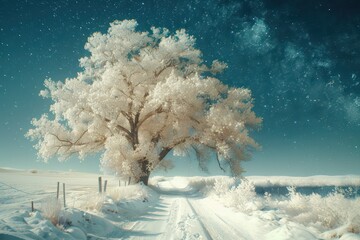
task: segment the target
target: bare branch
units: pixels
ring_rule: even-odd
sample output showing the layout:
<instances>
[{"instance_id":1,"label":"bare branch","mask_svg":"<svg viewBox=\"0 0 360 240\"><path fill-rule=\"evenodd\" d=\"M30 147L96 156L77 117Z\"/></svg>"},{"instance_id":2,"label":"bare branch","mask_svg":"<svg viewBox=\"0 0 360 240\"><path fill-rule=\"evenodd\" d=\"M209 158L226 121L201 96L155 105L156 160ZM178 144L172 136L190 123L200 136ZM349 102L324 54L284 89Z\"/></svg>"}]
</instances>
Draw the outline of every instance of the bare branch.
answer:
<instances>
[{"instance_id":1,"label":"bare branch","mask_svg":"<svg viewBox=\"0 0 360 240\"><path fill-rule=\"evenodd\" d=\"M98 139L94 141L86 142L81 143L79 142L85 134L86 134L87 130L83 132L75 142L65 139L62 139L58 136L56 134L50 133L49 134L53 136L59 141L60 145L53 146L58 149L56 149L55 154L59 154L60 150L64 148L65 148L65 152L62 154L66 154L66 158L71 156L71 155L80 151L81 150L76 150L75 146L76 147L79 147L94 144L96 144L96 147L98 147L104 143L106 139L104 136L102 139Z\"/></svg>"},{"instance_id":2,"label":"bare branch","mask_svg":"<svg viewBox=\"0 0 360 240\"><path fill-rule=\"evenodd\" d=\"M175 60L173 59L169 59L165 65L159 70L154 72L154 75L156 78L161 75L161 73L165 71L167 69L171 67L174 67L175 65Z\"/></svg>"},{"instance_id":3,"label":"bare branch","mask_svg":"<svg viewBox=\"0 0 360 240\"><path fill-rule=\"evenodd\" d=\"M216 159L219 167L223 172L227 172L226 171L221 165L219 158L218 152L216 148L217 147L209 146L211 145L207 145L205 146L215 151L216 155Z\"/></svg>"},{"instance_id":4,"label":"bare branch","mask_svg":"<svg viewBox=\"0 0 360 240\"><path fill-rule=\"evenodd\" d=\"M132 119L131 118L130 114L129 114L126 112L122 110L120 111L123 116L128 120Z\"/></svg>"},{"instance_id":5,"label":"bare branch","mask_svg":"<svg viewBox=\"0 0 360 240\"><path fill-rule=\"evenodd\" d=\"M189 119L197 123L198 124L200 124L200 121L199 121L193 117L191 116L190 115Z\"/></svg>"},{"instance_id":6,"label":"bare branch","mask_svg":"<svg viewBox=\"0 0 360 240\"><path fill-rule=\"evenodd\" d=\"M175 141L169 146L165 148L171 148L171 149L181 144L186 142L188 140L193 138L191 136L187 136L182 138L181 138L176 141Z\"/></svg>"},{"instance_id":7,"label":"bare branch","mask_svg":"<svg viewBox=\"0 0 360 240\"><path fill-rule=\"evenodd\" d=\"M72 144L72 142L68 140L62 139L59 138L56 134L50 133L49 134L57 138L58 141L61 142L65 143Z\"/></svg>"},{"instance_id":8,"label":"bare branch","mask_svg":"<svg viewBox=\"0 0 360 240\"><path fill-rule=\"evenodd\" d=\"M168 148L166 147L164 148L163 148L159 155L159 161L163 160L166 155L172 150L172 148Z\"/></svg>"},{"instance_id":9,"label":"bare branch","mask_svg":"<svg viewBox=\"0 0 360 240\"><path fill-rule=\"evenodd\" d=\"M118 90L124 95L129 98L130 98L130 96L126 94L123 90L119 89L116 90Z\"/></svg>"},{"instance_id":10,"label":"bare branch","mask_svg":"<svg viewBox=\"0 0 360 240\"><path fill-rule=\"evenodd\" d=\"M119 124L117 124L116 127L118 130L122 131L128 135L129 136L131 135L130 131L124 127ZM104 118L104 119L107 123L111 122L111 120L107 118Z\"/></svg>"},{"instance_id":11,"label":"bare branch","mask_svg":"<svg viewBox=\"0 0 360 240\"><path fill-rule=\"evenodd\" d=\"M89 130L85 130L79 137L75 142L74 144L76 145L81 139L88 131Z\"/></svg>"},{"instance_id":12,"label":"bare branch","mask_svg":"<svg viewBox=\"0 0 360 240\"><path fill-rule=\"evenodd\" d=\"M185 137L183 138L182 138L177 141L169 146L165 147L162 148L162 150L159 155L159 161L163 160L163 159L172 149L178 145L183 144L181 143L187 142L185 141L189 139L192 137Z\"/></svg>"},{"instance_id":13,"label":"bare branch","mask_svg":"<svg viewBox=\"0 0 360 240\"><path fill-rule=\"evenodd\" d=\"M137 128L139 129L142 124L148 119L151 117L156 115L157 114L164 113L163 108L162 110L162 106L159 106L158 108L153 111L150 112L145 115L138 123Z\"/></svg>"},{"instance_id":14,"label":"bare branch","mask_svg":"<svg viewBox=\"0 0 360 240\"><path fill-rule=\"evenodd\" d=\"M216 152L216 158L219 168L224 172L226 172L226 170L222 167L219 159L218 152Z\"/></svg>"}]
</instances>

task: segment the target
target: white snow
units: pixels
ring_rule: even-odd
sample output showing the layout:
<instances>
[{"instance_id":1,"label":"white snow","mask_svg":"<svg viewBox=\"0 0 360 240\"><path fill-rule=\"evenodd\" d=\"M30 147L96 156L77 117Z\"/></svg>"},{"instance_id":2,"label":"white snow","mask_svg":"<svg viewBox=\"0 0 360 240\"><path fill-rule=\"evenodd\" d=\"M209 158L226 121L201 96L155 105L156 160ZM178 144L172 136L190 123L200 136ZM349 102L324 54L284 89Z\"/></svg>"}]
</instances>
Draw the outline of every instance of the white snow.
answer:
<instances>
[{"instance_id":1,"label":"white snow","mask_svg":"<svg viewBox=\"0 0 360 240\"><path fill-rule=\"evenodd\" d=\"M295 188L291 188L288 196L274 197L269 194L261 197L254 192L255 186L272 186L276 185L291 186L360 186L360 176L274 177L247 177L248 181L241 181L226 177L154 177L150 179L151 188L139 184L127 186L119 186L119 180L111 176L101 176L108 181L107 193L98 194L98 175L85 173L6 169L0 167L0 239L165 239L257 239L290 239L332 239L351 240L360 239L360 197L346 198L340 193L332 193L325 197L315 194L306 196L296 192ZM57 182L66 183L66 207L63 206L63 197L61 188L59 200L55 199ZM31 213L31 200L35 205L35 211Z\"/></svg>"},{"instance_id":2,"label":"white snow","mask_svg":"<svg viewBox=\"0 0 360 240\"><path fill-rule=\"evenodd\" d=\"M316 176L303 177L281 176L251 176L247 178L258 186L275 186L273 185L280 186L360 186L360 177L355 175L335 176L320 175Z\"/></svg>"}]
</instances>

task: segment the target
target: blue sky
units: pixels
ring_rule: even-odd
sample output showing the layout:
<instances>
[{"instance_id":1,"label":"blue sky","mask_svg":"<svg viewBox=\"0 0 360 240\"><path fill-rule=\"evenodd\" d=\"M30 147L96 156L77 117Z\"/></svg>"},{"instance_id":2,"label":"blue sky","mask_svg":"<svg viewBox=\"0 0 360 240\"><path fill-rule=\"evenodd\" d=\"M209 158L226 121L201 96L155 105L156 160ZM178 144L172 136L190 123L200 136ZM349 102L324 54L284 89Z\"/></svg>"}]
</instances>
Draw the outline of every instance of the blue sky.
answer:
<instances>
[{"instance_id":1,"label":"blue sky","mask_svg":"<svg viewBox=\"0 0 360 240\"><path fill-rule=\"evenodd\" d=\"M48 111L51 102L38 96L46 78L61 80L75 76L80 69L77 60L87 54L83 47L89 35L96 31L105 32L112 20L137 19L140 30L147 30L152 26L165 27L173 31L182 27L197 38L197 46L202 52L206 61L220 59L230 66L219 78L231 86L245 86L252 90L255 101L255 112L264 119L262 130L252 135L262 146L262 150L254 154L253 159L244 165L248 175L294 175L298 176L321 174L335 175L346 174L360 174L360 41L360 14L360 3L354 0L322 1L297 0L291 1L268 1L200 0L168 2L164 0L134 1L69 1L1 0L0 8L0 166L8 167L89 171L96 172L99 168L99 156L92 156L82 162L77 159L71 159L65 163L60 163L54 158L47 164L38 162L36 152L24 135L29 128L31 119ZM174 174L182 174L183 169L193 169L197 175L197 166L186 160L183 166L174 169ZM210 173L218 173L215 167Z\"/></svg>"}]
</instances>

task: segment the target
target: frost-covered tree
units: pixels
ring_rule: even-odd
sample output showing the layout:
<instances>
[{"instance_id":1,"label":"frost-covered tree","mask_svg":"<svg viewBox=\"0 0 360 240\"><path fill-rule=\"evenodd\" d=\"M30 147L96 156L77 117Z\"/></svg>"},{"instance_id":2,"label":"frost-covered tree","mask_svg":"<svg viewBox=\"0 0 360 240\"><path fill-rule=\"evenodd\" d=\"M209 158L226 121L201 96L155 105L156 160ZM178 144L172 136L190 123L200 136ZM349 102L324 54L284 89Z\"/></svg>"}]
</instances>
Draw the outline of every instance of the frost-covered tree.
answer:
<instances>
[{"instance_id":1,"label":"frost-covered tree","mask_svg":"<svg viewBox=\"0 0 360 240\"><path fill-rule=\"evenodd\" d=\"M200 167L206 168L206 160L215 155L221 169L226 164L234 175L240 174L242 170L239 162L249 158L250 150L257 147L256 143L249 135L249 130L257 128L262 120L256 117L252 109L253 105L250 90L242 88L231 88L223 84L213 76L227 68L225 63L215 60L211 66L206 66L202 60L201 51L195 48L195 39L182 29L171 35L167 29L153 27L150 32L141 32L136 30L137 24L136 20L126 20L112 22L106 34L97 32L88 38L85 48L91 55L80 59L82 70L76 77L57 82L50 79L44 81L46 89L40 92L41 96L50 98L53 102L50 108L50 113L32 121L33 128L28 131L27 136L32 140L37 141L36 148L40 157L46 160L57 155L63 161L73 154L78 154L82 160L89 153L102 152L101 165L123 176L130 176L147 184L151 171L160 165L167 165L165 158L171 151L175 156L189 152L196 154Z\"/></svg>"}]
</instances>

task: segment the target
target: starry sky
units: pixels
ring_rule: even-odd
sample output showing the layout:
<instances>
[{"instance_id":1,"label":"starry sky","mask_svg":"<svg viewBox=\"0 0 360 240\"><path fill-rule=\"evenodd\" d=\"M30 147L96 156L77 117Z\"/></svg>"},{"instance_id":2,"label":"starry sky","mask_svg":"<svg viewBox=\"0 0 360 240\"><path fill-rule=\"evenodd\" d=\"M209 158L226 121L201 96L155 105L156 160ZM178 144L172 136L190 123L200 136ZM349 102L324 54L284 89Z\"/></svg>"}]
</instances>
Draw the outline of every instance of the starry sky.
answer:
<instances>
[{"instance_id":1,"label":"starry sky","mask_svg":"<svg viewBox=\"0 0 360 240\"><path fill-rule=\"evenodd\" d=\"M243 86L251 89L255 100L255 112L264 119L261 131L252 133L262 149L254 154L252 160L243 164L248 175L290 175L294 176L360 174L360 2L356 0L294 0L290 1L272 0L192 0L188 1L148 0L144 1L122 0L87 1L83 0L0 0L0 166L5 167L88 171L99 172L99 156L93 156L83 162L73 159L61 164L55 158L46 164L38 161L33 145L24 135L30 127L31 119L47 112L51 103L48 99L42 99L38 94L43 88L43 81L50 76L54 80L63 80L68 77L73 77L80 71L78 59L89 54L83 49L88 37L95 31L105 32L113 20L136 19L139 24L139 30L149 30L151 26L165 27L173 32L177 29L184 28L197 39L197 46L203 53L204 60L208 62L217 59L228 63L228 69L218 77L229 86ZM179 166L177 174L188 167Z\"/></svg>"}]
</instances>

